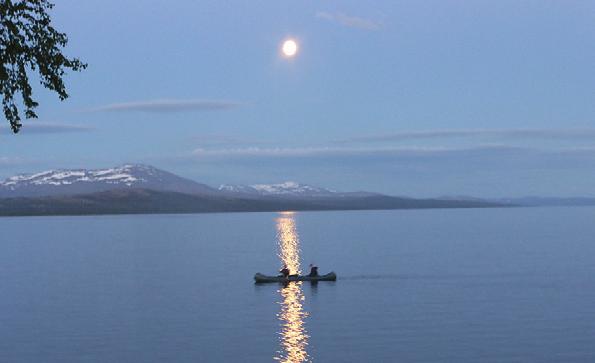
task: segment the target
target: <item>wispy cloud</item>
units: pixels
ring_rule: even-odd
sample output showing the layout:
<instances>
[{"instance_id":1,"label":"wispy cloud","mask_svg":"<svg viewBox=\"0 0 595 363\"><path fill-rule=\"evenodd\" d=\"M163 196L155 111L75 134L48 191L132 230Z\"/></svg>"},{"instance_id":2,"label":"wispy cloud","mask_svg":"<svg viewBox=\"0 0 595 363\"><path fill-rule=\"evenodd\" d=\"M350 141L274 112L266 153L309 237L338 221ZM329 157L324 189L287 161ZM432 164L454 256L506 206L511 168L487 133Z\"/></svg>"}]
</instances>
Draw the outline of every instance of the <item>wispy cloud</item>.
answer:
<instances>
[{"instance_id":1,"label":"wispy cloud","mask_svg":"<svg viewBox=\"0 0 595 363\"><path fill-rule=\"evenodd\" d=\"M13 157L1 156L0 157L0 166L11 165L17 164L21 162L21 159Z\"/></svg>"},{"instance_id":2,"label":"wispy cloud","mask_svg":"<svg viewBox=\"0 0 595 363\"><path fill-rule=\"evenodd\" d=\"M324 165L330 168L364 169L373 170L377 173L384 173L384 169L417 170L441 170L446 175L457 173L465 173L475 170L502 170L505 174L509 170L541 169L546 170L572 169L581 170L595 167L595 147L571 147L549 148L521 147L495 144L466 147L316 147L270 148L250 147L244 148L196 149L185 159L217 165L250 166L257 169L266 165L282 169L309 170Z\"/></svg>"},{"instance_id":3,"label":"wispy cloud","mask_svg":"<svg viewBox=\"0 0 595 363\"><path fill-rule=\"evenodd\" d=\"M320 180L321 185L326 185L345 190L369 190L404 195L419 193L426 195L465 193L488 195L523 193L533 193L538 190L554 194L565 180L571 181L567 188L592 193L592 186L586 180L593 180L595 165L595 148L552 148L548 149L502 145L480 145L472 147L334 147L241 148L209 150L198 149L178 161L201 165L200 170L212 169L248 176L254 180L277 180L281 174L286 178L300 180Z\"/></svg>"},{"instance_id":4,"label":"wispy cloud","mask_svg":"<svg viewBox=\"0 0 595 363\"><path fill-rule=\"evenodd\" d=\"M349 157L368 156L372 157L389 156L420 156L439 155L459 153L473 153L489 151L492 152L507 152L521 150L530 150L532 149L501 145L483 145L474 147L466 148L432 147L329 147L325 146L321 147L272 148L249 147L245 148L210 149L198 148L192 151L192 155L197 157L208 158L212 157L217 158L301 158L305 157L310 158L333 156L344 156Z\"/></svg>"},{"instance_id":5,"label":"wispy cloud","mask_svg":"<svg viewBox=\"0 0 595 363\"><path fill-rule=\"evenodd\" d=\"M229 146L252 145L250 146L266 144L266 142L258 141L254 139L234 136L217 134L204 134L191 136L188 138L204 147L222 147Z\"/></svg>"},{"instance_id":6,"label":"wispy cloud","mask_svg":"<svg viewBox=\"0 0 595 363\"><path fill-rule=\"evenodd\" d=\"M241 171L245 175L257 175L261 178L273 178L282 175L295 179L314 178L334 178L336 185L352 185L344 189L364 188L370 190L381 190L361 185L382 185L397 194L411 194L407 191L424 190L425 194L439 193L469 191L476 193L496 193L503 188L523 185L524 190L533 191L536 185L547 186L554 192L559 183L566 178L574 178L579 175L582 188L592 194L592 187L585 180L592 180L595 168L595 147L540 148L503 145L481 145L472 147L323 147L265 148L196 149L190 154L178 160L201 164L206 168ZM394 183L401 186L387 187L387 183Z\"/></svg>"},{"instance_id":7,"label":"wispy cloud","mask_svg":"<svg viewBox=\"0 0 595 363\"><path fill-rule=\"evenodd\" d=\"M348 27L356 28L371 31L375 31L380 30L382 26L381 22L376 21L355 16L346 15L346 14L338 12L339 13L332 13L321 11L315 13L316 18L325 20L339 24Z\"/></svg>"},{"instance_id":8,"label":"wispy cloud","mask_svg":"<svg viewBox=\"0 0 595 363\"><path fill-rule=\"evenodd\" d=\"M0 156L0 169L12 169L27 165L31 165L36 164L38 160L16 156Z\"/></svg>"},{"instance_id":9,"label":"wispy cloud","mask_svg":"<svg viewBox=\"0 0 595 363\"><path fill-rule=\"evenodd\" d=\"M24 121L23 126L18 135L41 134L67 133L84 132L89 132L95 130L93 127L77 125L68 124L50 123L46 123L34 121L30 121L25 123ZM6 135L13 134L7 126L0 126L0 135Z\"/></svg>"},{"instance_id":10,"label":"wispy cloud","mask_svg":"<svg viewBox=\"0 0 595 363\"><path fill-rule=\"evenodd\" d=\"M462 138L485 137L493 137L513 139L535 139L558 140L562 139L566 140L571 139L595 139L595 128L571 129L533 129L528 128L524 129L450 129L438 130L406 131L376 135L358 136L336 141L339 143L370 143L413 140L430 139Z\"/></svg>"},{"instance_id":11,"label":"wispy cloud","mask_svg":"<svg viewBox=\"0 0 595 363\"><path fill-rule=\"evenodd\" d=\"M202 99L186 100L170 100L165 99L161 100L152 100L131 102L117 103L110 104L91 109L90 112L140 112L165 113L191 111L206 111L227 110L236 108L241 106L241 103L227 100L206 100Z\"/></svg>"}]
</instances>

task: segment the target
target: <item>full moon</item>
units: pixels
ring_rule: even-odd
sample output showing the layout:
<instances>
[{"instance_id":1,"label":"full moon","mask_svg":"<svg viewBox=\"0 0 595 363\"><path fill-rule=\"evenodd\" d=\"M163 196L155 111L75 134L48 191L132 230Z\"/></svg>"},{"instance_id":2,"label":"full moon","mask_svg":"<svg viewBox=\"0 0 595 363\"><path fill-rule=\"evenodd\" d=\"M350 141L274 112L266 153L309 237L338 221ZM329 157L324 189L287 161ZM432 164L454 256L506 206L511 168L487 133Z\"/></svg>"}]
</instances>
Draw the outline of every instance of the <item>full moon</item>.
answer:
<instances>
[{"instance_id":1,"label":"full moon","mask_svg":"<svg viewBox=\"0 0 595 363\"><path fill-rule=\"evenodd\" d=\"M292 39L288 39L283 42L282 47L282 52L285 57L290 58L295 56L298 50L298 45L296 41Z\"/></svg>"}]
</instances>

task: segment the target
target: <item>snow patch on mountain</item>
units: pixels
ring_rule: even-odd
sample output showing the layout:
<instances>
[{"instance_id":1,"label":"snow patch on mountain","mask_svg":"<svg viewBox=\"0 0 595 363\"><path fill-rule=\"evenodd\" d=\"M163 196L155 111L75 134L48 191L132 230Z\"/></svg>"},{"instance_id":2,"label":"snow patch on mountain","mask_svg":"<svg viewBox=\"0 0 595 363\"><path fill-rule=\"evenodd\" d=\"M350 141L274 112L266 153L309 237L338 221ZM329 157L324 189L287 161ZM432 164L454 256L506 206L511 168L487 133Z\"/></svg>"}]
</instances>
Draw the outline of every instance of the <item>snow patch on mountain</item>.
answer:
<instances>
[{"instance_id":1,"label":"snow patch on mountain","mask_svg":"<svg viewBox=\"0 0 595 363\"><path fill-rule=\"evenodd\" d=\"M148 166L127 164L119 167L106 169L90 170L81 169L75 170L51 170L33 174L22 174L10 177L0 182L0 186L5 186L12 190L28 185L50 185L54 186L69 185L76 183L84 183L103 182L111 184L120 184L130 186L136 183L142 183L147 181L141 175L145 173L152 174L153 168Z\"/></svg>"},{"instance_id":2,"label":"snow patch on mountain","mask_svg":"<svg viewBox=\"0 0 595 363\"><path fill-rule=\"evenodd\" d=\"M137 164L126 164L118 167L99 169L93 169L52 170L31 174L22 174L10 177L0 182L0 198L85 194L118 189L129 189L138 188L162 191L170 191L189 194L214 195L220 192L208 186L147 165Z\"/></svg>"},{"instance_id":3,"label":"snow patch on mountain","mask_svg":"<svg viewBox=\"0 0 595 363\"><path fill-rule=\"evenodd\" d=\"M272 184L237 185L230 185L224 184L219 187L219 190L230 193L269 196L323 196L332 195L336 192L326 189L312 186L291 181L285 181L287 182Z\"/></svg>"},{"instance_id":4,"label":"snow patch on mountain","mask_svg":"<svg viewBox=\"0 0 595 363\"><path fill-rule=\"evenodd\" d=\"M147 165L137 164L127 164L118 167L99 169L68 169L51 170L29 174L22 174L10 177L0 182L0 198L79 195L87 194L120 189L142 189L173 192L195 195L233 197L253 199L261 197L296 198L331 198L360 197L372 195L364 192L348 193L338 192L292 181L269 184L239 185L222 185L217 189L208 186Z\"/></svg>"}]
</instances>

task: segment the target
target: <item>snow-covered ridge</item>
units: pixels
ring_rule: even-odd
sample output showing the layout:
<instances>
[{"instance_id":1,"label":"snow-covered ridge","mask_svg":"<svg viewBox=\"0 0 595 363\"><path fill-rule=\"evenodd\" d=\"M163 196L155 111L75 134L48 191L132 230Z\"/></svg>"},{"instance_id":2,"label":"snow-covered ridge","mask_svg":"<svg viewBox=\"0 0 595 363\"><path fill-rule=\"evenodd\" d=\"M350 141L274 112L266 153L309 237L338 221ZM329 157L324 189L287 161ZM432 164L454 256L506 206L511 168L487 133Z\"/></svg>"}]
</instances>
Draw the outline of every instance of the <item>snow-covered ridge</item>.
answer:
<instances>
[{"instance_id":1,"label":"snow-covered ridge","mask_svg":"<svg viewBox=\"0 0 595 363\"><path fill-rule=\"evenodd\" d=\"M115 168L89 170L83 169L63 170L51 170L33 174L22 174L10 177L0 182L0 185L12 189L27 185L34 185L38 186L45 185L59 186L77 183L86 183L101 182L111 184L119 184L129 186L134 184L146 182L145 175L151 175L155 173L155 169L151 167L143 165L126 164Z\"/></svg>"},{"instance_id":2,"label":"snow-covered ridge","mask_svg":"<svg viewBox=\"0 0 595 363\"><path fill-rule=\"evenodd\" d=\"M190 194L212 195L220 192L208 186L147 165L137 164L126 164L117 167L98 169L68 169L52 170L31 174L23 174L10 177L0 182L0 198L51 196L59 196L96 193L119 189L132 189L137 188L157 191L174 192Z\"/></svg>"},{"instance_id":3,"label":"snow-covered ridge","mask_svg":"<svg viewBox=\"0 0 595 363\"><path fill-rule=\"evenodd\" d=\"M219 187L220 192L221 191L232 193L268 195L279 195L312 196L329 195L335 193L333 191L291 181L287 181L282 183L270 184L238 185L230 185L224 184Z\"/></svg>"},{"instance_id":4,"label":"snow-covered ridge","mask_svg":"<svg viewBox=\"0 0 595 363\"><path fill-rule=\"evenodd\" d=\"M144 189L160 192L172 192L195 195L214 197L257 199L261 197L265 198L296 199L314 199L358 197L374 195L372 193L358 192L343 193L290 181L280 183L245 185L222 185L217 189L154 167L140 164L127 164L116 167L100 169L68 169L50 170L36 173L22 174L10 177L0 182L0 199L9 198L25 198L59 196L81 195L120 190Z\"/></svg>"}]
</instances>

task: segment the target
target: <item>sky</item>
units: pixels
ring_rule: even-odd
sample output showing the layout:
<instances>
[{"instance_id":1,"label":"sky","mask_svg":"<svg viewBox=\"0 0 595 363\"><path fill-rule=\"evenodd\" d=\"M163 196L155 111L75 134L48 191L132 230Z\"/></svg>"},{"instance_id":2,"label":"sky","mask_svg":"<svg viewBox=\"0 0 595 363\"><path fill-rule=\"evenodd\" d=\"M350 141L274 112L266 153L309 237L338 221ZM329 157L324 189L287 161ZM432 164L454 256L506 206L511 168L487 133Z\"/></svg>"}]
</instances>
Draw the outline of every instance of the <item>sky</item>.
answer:
<instances>
[{"instance_id":1,"label":"sky","mask_svg":"<svg viewBox=\"0 0 595 363\"><path fill-rule=\"evenodd\" d=\"M6 120L0 127L0 179L19 173L61 168L103 168L128 163L149 164L209 185L270 183L290 180L343 191L362 190L417 197L468 195L481 197L546 196L595 196L595 2L567 0L431 1L256 1L58 0L52 12L54 26L70 36L65 54L78 57L89 64L87 70L65 76L70 98L61 103L56 95L39 86L34 88L39 120L25 120L22 132L11 136ZM289 37L298 41L298 54L289 60L280 54L281 43Z\"/></svg>"}]
</instances>

